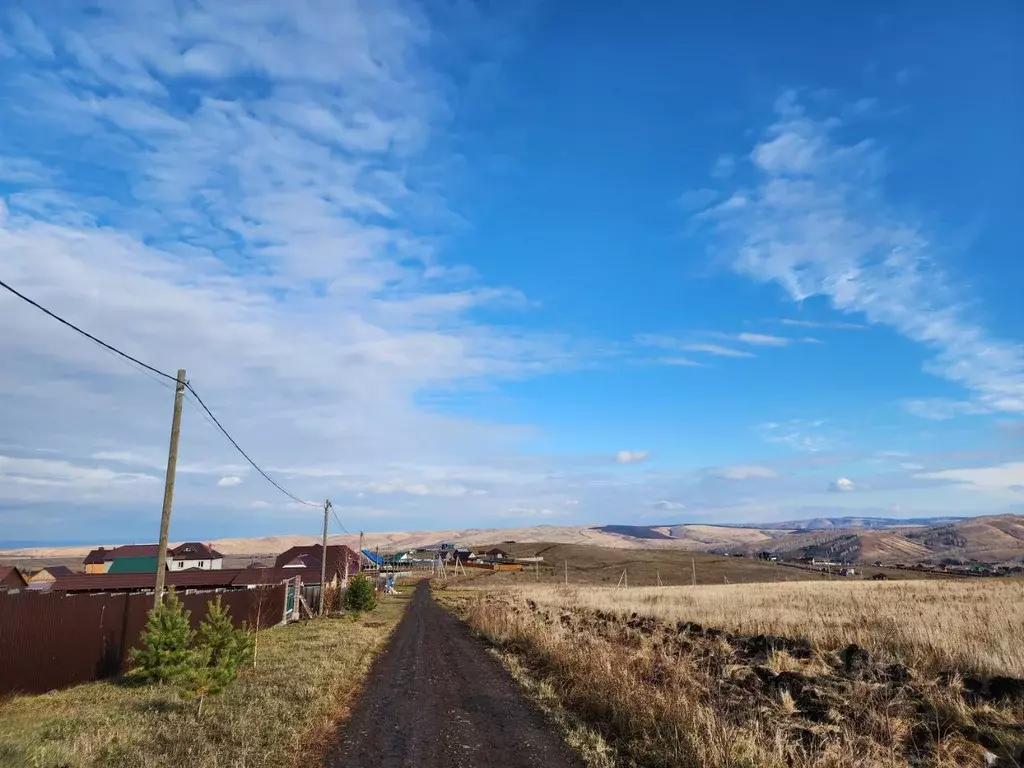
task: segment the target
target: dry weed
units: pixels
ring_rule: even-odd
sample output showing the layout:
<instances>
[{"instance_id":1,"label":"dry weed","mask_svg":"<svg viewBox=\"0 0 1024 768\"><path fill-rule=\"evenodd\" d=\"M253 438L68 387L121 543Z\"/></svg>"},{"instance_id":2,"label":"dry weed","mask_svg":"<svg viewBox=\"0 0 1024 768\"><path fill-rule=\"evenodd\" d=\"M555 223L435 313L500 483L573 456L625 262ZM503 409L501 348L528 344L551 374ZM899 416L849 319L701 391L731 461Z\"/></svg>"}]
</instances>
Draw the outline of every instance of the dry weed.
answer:
<instances>
[{"instance_id":1,"label":"dry weed","mask_svg":"<svg viewBox=\"0 0 1024 768\"><path fill-rule=\"evenodd\" d=\"M895 633L893 618L921 595L926 617L957 639L966 628L953 628L954 607L941 605L915 584L900 585L904 591L864 591L846 608L836 585L771 585L776 594L771 606L749 586L723 593L736 602L717 606L688 588L681 595L665 590L540 589L465 599L460 610L469 623L498 646L502 657L517 668L516 678L557 694L557 704L618 753L618 763L649 766L792 766L796 768L893 768L910 765L933 768L983 764L984 749L997 753L1004 766L1014 766L1022 745L1017 742L1024 705L967 703L955 677L939 676L941 660L966 658L950 639L921 645L921 638L938 638L935 628ZM715 616L732 629L744 621L750 634L791 634L794 606L787 603L790 587L812 627L813 646L777 638L728 636L707 627ZM837 650L851 640L869 640L885 657L852 667ZM931 678L893 663L901 648L925 663ZM991 598L967 615L968 623L992 612ZM969 589L951 600L955 607L974 593ZM863 617L873 601L876 627ZM741 618L737 614L753 605L758 615ZM822 593L801 590L806 586L826 586ZM704 588L722 599L721 588ZM975 662L966 669L992 668ZM1012 652L1000 658L1016 664ZM829 619L827 609L842 614Z\"/></svg>"}]
</instances>

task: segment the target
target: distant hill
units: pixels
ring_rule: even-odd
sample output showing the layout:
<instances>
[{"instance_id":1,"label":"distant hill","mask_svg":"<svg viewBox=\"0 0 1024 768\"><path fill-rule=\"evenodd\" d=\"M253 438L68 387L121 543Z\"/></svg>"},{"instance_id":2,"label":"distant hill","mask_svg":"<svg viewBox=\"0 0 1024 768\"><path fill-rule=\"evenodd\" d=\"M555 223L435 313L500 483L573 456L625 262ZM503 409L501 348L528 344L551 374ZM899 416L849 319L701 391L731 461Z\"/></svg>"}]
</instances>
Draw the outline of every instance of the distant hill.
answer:
<instances>
[{"instance_id":1,"label":"distant hill","mask_svg":"<svg viewBox=\"0 0 1024 768\"><path fill-rule=\"evenodd\" d=\"M1024 561L1024 516L1007 515L972 518L926 518L899 520L860 517L822 518L757 526L683 524L675 525L537 526L499 529L473 529L378 533L366 534L363 545L391 552L450 542L473 546L510 541L602 546L615 548L687 550L714 553L754 553L766 551L788 559L811 556L866 563L879 560L887 564L951 560L999 563ZM316 535L283 535L267 537L214 540L213 546L225 554L262 556L281 552L294 545L317 543ZM0 563L82 558L93 546L70 547L27 547L0 552ZM358 546L359 536L330 536L330 542Z\"/></svg>"},{"instance_id":2,"label":"distant hill","mask_svg":"<svg viewBox=\"0 0 1024 768\"><path fill-rule=\"evenodd\" d=\"M933 525L906 525L875 529L854 527L839 529L798 530L774 538L758 548L788 559L807 557L824 557L852 562L866 562L903 563L956 561L997 563L1024 562L1024 516L1005 515L973 518L956 518L952 521Z\"/></svg>"},{"instance_id":3,"label":"distant hill","mask_svg":"<svg viewBox=\"0 0 1024 768\"><path fill-rule=\"evenodd\" d=\"M902 519L863 517L829 517L773 523L772 527L777 529L808 530L844 529L853 528L884 529L911 526L933 526L956 522L966 519L961 517L933 517Z\"/></svg>"}]
</instances>

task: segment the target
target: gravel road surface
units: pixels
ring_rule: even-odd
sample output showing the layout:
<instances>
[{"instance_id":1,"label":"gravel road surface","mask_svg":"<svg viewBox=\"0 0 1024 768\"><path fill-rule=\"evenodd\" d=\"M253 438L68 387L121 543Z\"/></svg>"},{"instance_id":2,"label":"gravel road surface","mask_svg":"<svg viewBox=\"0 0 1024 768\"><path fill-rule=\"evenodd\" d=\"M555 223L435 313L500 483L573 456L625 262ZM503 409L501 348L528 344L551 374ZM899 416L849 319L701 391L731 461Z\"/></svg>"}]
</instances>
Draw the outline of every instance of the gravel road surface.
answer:
<instances>
[{"instance_id":1,"label":"gravel road surface","mask_svg":"<svg viewBox=\"0 0 1024 768\"><path fill-rule=\"evenodd\" d=\"M363 693L325 760L327 768L486 768L582 768L582 763L533 706L524 700L508 673L470 634L466 627L432 600L426 581L419 584L411 604L384 653L375 662Z\"/></svg>"}]
</instances>

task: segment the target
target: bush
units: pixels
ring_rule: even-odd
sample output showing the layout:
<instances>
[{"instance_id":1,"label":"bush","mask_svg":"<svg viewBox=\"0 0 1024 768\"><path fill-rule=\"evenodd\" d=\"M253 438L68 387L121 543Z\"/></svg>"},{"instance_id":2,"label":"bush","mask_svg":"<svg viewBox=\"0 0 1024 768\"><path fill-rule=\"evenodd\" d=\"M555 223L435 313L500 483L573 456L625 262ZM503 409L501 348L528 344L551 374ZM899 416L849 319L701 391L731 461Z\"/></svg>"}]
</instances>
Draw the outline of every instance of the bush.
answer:
<instances>
[{"instance_id":1,"label":"bush","mask_svg":"<svg viewBox=\"0 0 1024 768\"><path fill-rule=\"evenodd\" d=\"M194 632L190 628L189 620L190 612L186 611L172 589L167 594L161 604L150 611L145 629L140 639L142 645L132 650L131 659L135 667L134 676L144 682L177 684L185 682L202 660L193 647Z\"/></svg>"},{"instance_id":2,"label":"bush","mask_svg":"<svg viewBox=\"0 0 1024 768\"><path fill-rule=\"evenodd\" d=\"M366 576L360 573L351 579L348 587L345 591L344 600L344 606L348 611L357 612L372 610L376 607L377 599L373 584Z\"/></svg>"}]
</instances>

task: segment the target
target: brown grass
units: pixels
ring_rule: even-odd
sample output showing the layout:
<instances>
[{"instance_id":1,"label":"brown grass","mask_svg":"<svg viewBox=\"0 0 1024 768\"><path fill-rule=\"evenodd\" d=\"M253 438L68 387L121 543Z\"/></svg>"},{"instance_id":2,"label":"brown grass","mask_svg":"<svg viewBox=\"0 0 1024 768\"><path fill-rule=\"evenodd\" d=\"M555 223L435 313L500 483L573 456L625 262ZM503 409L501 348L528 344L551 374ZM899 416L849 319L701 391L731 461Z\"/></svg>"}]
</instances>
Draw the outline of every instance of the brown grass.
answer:
<instances>
[{"instance_id":1,"label":"brown grass","mask_svg":"<svg viewBox=\"0 0 1024 768\"><path fill-rule=\"evenodd\" d=\"M491 592L452 592L441 597L491 642L529 694L556 717L572 740L600 747L582 751L589 765L835 768L894 768L908 765L937 768L983 764L983 752L988 748L1010 767L1024 759L1024 703L967 701L959 684L960 672L975 669L1013 673L1022 667L1021 583L986 582L810 583L693 588L619 589L538 587ZM749 636L763 634L803 636L815 641L811 653L775 649L757 656ZM876 653L863 673L844 667L839 650L853 641L869 647ZM676 625L679 620L731 630L731 636Z\"/></svg>"},{"instance_id":2,"label":"brown grass","mask_svg":"<svg viewBox=\"0 0 1024 768\"><path fill-rule=\"evenodd\" d=\"M356 619L349 618L308 621L261 632L258 669L247 671L221 695L207 698L199 718L195 701L186 701L166 686L126 687L113 682L96 682L40 696L15 696L0 703L0 766L14 768L154 767L181 768L275 768L315 762L369 668L373 655L383 646L408 603L411 592L401 597L383 599L377 609Z\"/></svg>"},{"instance_id":3,"label":"brown grass","mask_svg":"<svg viewBox=\"0 0 1024 768\"><path fill-rule=\"evenodd\" d=\"M809 582L688 588L618 589L587 588L572 590L542 587L524 591L532 600L554 607L577 607L625 613L635 612L669 621L691 621L747 635L771 634L806 638L823 649L834 650L853 643L925 672L949 669L1024 677L1024 580L978 579L951 581L862 582Z\"/></svg>"},{"instance_id":4,"label":"brown grass","mask_svg":"<svg viewBox=\"0 0 1024 768\"><path fill-rule=\"evenodd\" d=\"M777 563L764 562L755 558L730 556L666 549L627 549L580 545L542 543L498 544L514 557L543 556L543 563L527 564L524 571L515 573L474 572L473 568L468 569L468 577L475 586L490 589L501 586L548 584L553 586L563 584L567 569L569 586L616 586L625 571L630 587L651 586L683 586L690 585L695 576L697 585L713 585L801 581L829 581L829 575L815 570ZM881 571L894 580L930 578L941 576L893 569L857 566L858 575L852 578L835 576L835 580L858 581Z\"/></svg>"}]
</instances>

